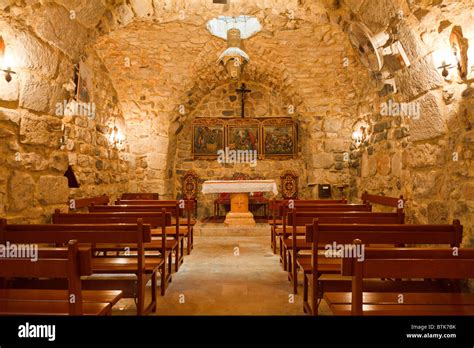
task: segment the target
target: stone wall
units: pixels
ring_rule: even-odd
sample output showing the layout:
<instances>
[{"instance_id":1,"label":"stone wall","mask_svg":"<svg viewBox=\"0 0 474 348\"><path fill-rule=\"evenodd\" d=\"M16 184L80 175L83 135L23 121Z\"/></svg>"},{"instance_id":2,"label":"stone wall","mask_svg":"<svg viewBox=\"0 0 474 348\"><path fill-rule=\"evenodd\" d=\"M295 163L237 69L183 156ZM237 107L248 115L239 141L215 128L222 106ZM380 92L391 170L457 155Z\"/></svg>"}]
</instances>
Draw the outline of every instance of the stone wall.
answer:
<instances>
[{"instance_id":1,"label":"stone wall","mask_svg":"<svg viewBox=\"0 0 474 348\"><path fill-rule=\"evenodd\" d=\"M96 56L88 62L93 69L94 85L91 90L96 108L95 118L74 115L65 117L60 107L68 102L70 96L66 87L74 77L74 67L78 62L82 46L81 39L89 40L93 32L78 21L72 21L69 12L61 6L51 3L37 8L35 20L31 20L30 6L25 8L24 17L14 17L21 10L6 3L0 4L0 32L6 44L5 59L14 72L12 81L8 83L2 74L0 78L0 215L8 218L9 222L42 222L49 221L51 213L57 208L65 210L69 199L105 193L113 196L128 189L128 164L119 159L119 151L112 149L106 137L111 119L120 118L120 110L114 115L107 115L106 108L116 95L105 70L93 65L97 63ZM80 185L79 189L70 190L64 174L69 164L73 166ZM50 26L51 21L55 23L54 27Z\"/></svg>"},{"instance_id":2,"label":"stone wall","mask_svg":"<svg viewBox=\"0 0 474 348\"><path fill-rule=\"evenodd\" d=\"M412 63L410 67L392 72L399 90L397 94L374 100L373 110L365 119L369 127L370 139L360 146L353 144L351 156L360 160L351 172L356 178L352 193L359 197L364 190L377 194L396 196L402 194L406 200L407 221L414 223L451 223L454 218L459 219L464 226L464 245L472 245L474 241L473 219L474 215L474 166L472 154L474 149L472 125L474 121L473 65L474 49L471 44L468 51L469 64L467 77L461 78L456 67L449 70L449 75L445 78L441 75L440 60L449 57L440 55L450 51L449 37L454 25L461 26L464 37L473 42L474 38L469 7L473 5L466 1L446 1L442 8L426 8L421 4L399 1L382 6L376 2L365 1L361 7L352 7L352 17L362 20L375 32L387 28L396 32ZM383 110L388 104L405 103L418 109L419 114L405 116L385 115ZM385 15L387 11L395 13L402 10L405 15L399 22L390 23Z\"/></svg>"},{"instance_id":3,"label":"stone wall","mask_svg":"<svg viewBox=\"0 0 474 348\"><path fill-rule=\"evenodd\" d=\"M207 21L221 13L222 8L202 1L184 2L181 7L154 2L150 7L148 2L135 2L118 7L100 26L107 34L97 39L93 47L109 69L112 82L117 91L120 107L124 114L127 135L133 155L137 158L137 177L130 185L138 190L157 191L164 197L173 198L180 191L177 185L181 178L175 176L175 155L184 135L175 136L178 129L185 129L192 118L200 116L196 109L205 99L230 81L228 73L215 62L226 46L225 42L212 36L205 28ZM243 49L252 57L242 76L243 81L250 81L271 92L276 91L282 95L282 106L275 110L271 94L265 103L255 108L250 99L248 107L260 115L287 115L287 109L291 104L304 143L300 149L306 171L300 189L306 194L318 194L307 186L328 183L337 185L350 182L348 155L353 124L373 97L373 90L367 72L358 61L344 33L337 25L330 23L321 4L312 6L310 13L296 1L282 2L275 3L245 2L232 4L228 14L251 13L258 17L264 27L263 31L250 39L243 41ZM231 102L228 96L218 96L201 114L229 117L240 114L238 101Z\"/></svg>"},{"instance_id":4,"label":"stone wall","mask_svg":"<svg viewBox=\"0 0 474 348\"><path fill-rule=\"evenodd\" d=\"M273 179L280 185L280 176L284 171L291 169L299 175L300 191L300 197L310 197L307 185L306 163L302 157L301 152L305 139L300 137L297 155L293 159L277 160L268 159L258 160L255 166L251 166L250 163L219 163L217 159L209 160L193 159L192 152L192 122L200 117L223 118L232 119L241 116L241 96L234 91L241 86L236 82L230 82L218 87L202 100L197 106L183 127L176 140L176 153L174 179L176 198L181 196L181 179L183 174L189 170L195 171L202 181L214 179L230 178L236 172L245 173L251 178ZM248 81L241 81L238 83L246 83L246 87L252 91L246 95L245 110L245 119L252 119L290 116L287 105L294 105L281 91ZM216 195L203 195L200 191L198 196L199 204L198 216L211 216L213 212L213 202Z\"/></svg>"},{"instance_id":5,"label":"stone wall","mask_svg":"<svg viewBox=\"0 0 474 348\"><path fill-rule=\"evenodd\" d=\"M474 55L471 1L352 0L330 1L281 0L269 1L234 1L225 11L228 16L251 12L263 25L263 31L242 43L251 60L242 77L262 97L250 96L248 113L257 116L283 116L293 105L300 132L299 158L288 161L261 161L256 169L243 167L216 167L217 163L204 161L190 162L190 123L198 116L236 116L240 113L238 100L222 91L229 83L229 76L215 61L226 46L224 41L211 36L205 28L207 20L222 14L223 8L206 0L74 1L23 2L6 0L0 2L0 30L16 60L12 82L8 84L0 76L0 213L16 221L44 221L55 207L64 207L66 199L104 193L114 196L124 190L157 191L167 198L176 197L180 192L180 174L193 168L205 178L226 176L235 170L272 177L286 169L295 169L302 173L300 189L304 196L318 197L312 186L323 183L349 185L348 196L356 201L363 191L405 196L408 219L412 222L448 222L459 217L465 227L465 244L472 244L474 174L472 168L474 104L472 60ZM349 20L362 20L374 33L388 29L402 43L412 64L406 69L385 69L395 77L398 93L379 98L380 83L362 65L350 44L341 24ZM93 95L98 118L76 117L63 118L56 115L54 106L68 98L64 85L74 76L74 67L83 55L93 71ZM455 26L461 27L464 38L470 40L468 76L460 79L454 67L447 79L441 76L439 51L449 47L449 36ZM420 119L381 115L381 107L390 100L419 106ZM68 190L62 175L71 163L83 185L78 189ZM368 124L369 138L364 144L355 143L351 136L360 121ZM127 139L117 149L108 142L109 129L116 125ZM66 134L68 140L62 149L60 141Z\"/></svg>"},{"instance_id":6,"label":"stone wall","mask_svg":"<svg viewBox=\"0 0 474 348\"><path fill-rule=\"evenodd\" d=\"M106 68L94 51L86 47L85 54L85 62L90 69L92 74L91 98L95 108L95 113L89 116L75 115L64 117L66 141L65 147L68 152L69 165L72 166L79 183L80 187L71 189L70 194L71 198L78 198L91 197L106 194L113 200L117 198L124 192L130 191L130 182L135 177L136 159L130 152L129 141L124 136L126 127L122 113L117 104L117 94L111 82ZM115 127L119 133L119 139L113 139L113 131Z\"/></svg>"},{"instance_id":7,"label":"stone wall","mask_svg":"<svg viewBox=\"0 0 474 348\"><path fill-rule=\"evenodd\" d=\"M7 83L2 75L0 79L0 214L13 222L36 221L44 221L56 207L63 207L67 201L69 192L67 180L63 175L67 167L67 154L60 149L62 119L55 115L55 101L65 99L65 92L61 87L71 71L71 62L57 49L46 43L34 34L22 28L15 21L11 24L0 19L0 28L6 44L8 59L13 59L17 57L20 61L13 66L15 73L11 82ZM22 70L16 69L19 64Z\"/></svg>"}]
</instances>

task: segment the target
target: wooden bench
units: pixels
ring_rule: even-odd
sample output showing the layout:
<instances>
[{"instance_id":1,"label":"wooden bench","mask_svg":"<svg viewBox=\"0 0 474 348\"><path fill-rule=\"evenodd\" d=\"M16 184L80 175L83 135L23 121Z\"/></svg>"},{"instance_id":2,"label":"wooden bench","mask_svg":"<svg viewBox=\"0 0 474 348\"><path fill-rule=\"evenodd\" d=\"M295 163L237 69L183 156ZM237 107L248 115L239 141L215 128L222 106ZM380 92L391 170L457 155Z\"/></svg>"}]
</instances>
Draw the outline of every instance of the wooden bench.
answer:
<instances>
[{"instance_id":1,"label":"wooden bench","mask_svg":"<svg viewBox=\"0 0 474 348\"><path fill-rule=\"evenodd\" d=\"M122 297L122 291L83 291L81 285L81 276L92 275L91 248L79 248L76 240L68 241L68 248L38 249L38 259L33 262L29 259L15 258L0 258L0 277L11 278L67 278L68 290L32 289L16 289L4 288L0 289L0 315L110 315L112 306L116 304Z\"/></svg>"},{"instance_id":2,"label":"wooden bench","mask_svg":"<svg viewBox=\"0 0 474 348\"><path fill-rule=\"evenodd\" d=\"M323 292L339 292L346 288L347 281L338 281L334 289L322 287L318 282L319 276L323 273L340 273L341 265L332 257L327 267L321 262L321 257L318 257L318 250L334 243L341 244L352 244L355 239L361 239L367 244L392 244L397 245L410 244L414 245L429 244L449 245L458 248L462 240L463 227L458 220L454 220L452 225L424 225L390 224L320 224L318 219L314 219L312 224L306 225L306 241L312 244L310 258L297 258L298 264L303 271L304 281L303 307L305 312L317 315L318 307L319 288L321 287ZM311 282L311 296L312 306L308 300L308 290Z\"/></svg>"},{"instance_id":3,"label":"wooden bench","mask_svg":"<svg viewBox=\"0 0 474 348\"><path fill-rule=\"evenodd\" d=\"M162 275L163 277L167 278L167 284L171 281L172 253L175 252L175 263L178 262L179 253L177 251L179 246L175 235L172 240L168 240L168 227L172 227L171 222L171 214L164 211L160 212L124 212L102 213L85 213L75 214L71 213L67 214L62 213L57 209L52 217L53 224L125 224L136 223L138 219L142 220L144 224L150 224L152 237L159 237L159 240L152 239L150 243L145 243L145 251L154 251L159 252L167 264L167 267ZM94 245L94 250L105 253L112 252L118 253L124 251L124 245L119 243L100 243ZM136 245L127 245L127 250L136 251ZM165 294L166 288L161 288L161 295ZM172 233L176 233L174 226ZM166 241L164 245L162 241Z\"/></svg>"},{"instance_id":4,"label":"wooden bench","mask_svg":"<svg viewBox=\"0 0 474 348\"><path fill-rule=\"evenodd\" d=\"M352 258L344 258L342 264L342 275L352 276L352 293L329 293L324 296L332 312L336 315L446 315L474 315L474 294L466 293L364 293L364 279L371 278L400 278L463 279L474 278L474 249L460 249L453 253L453 249L412 249L374 250L366 250L363 262ZM361 240L355 240L354 244L361 244Z\"/></svg>"},{"instance_id":5,"label":"wooden bench","mask_svg":"<svg viewBox=\"0 0 474 348\"><path fill-rule=\"evenodd\" d=\"M276 235L281 237L280 242L281 255L284 269L288 271L289 280L293 283L293 290L296 294L298 281L297 276L298 268L298 264L294 261L301 250L311 250L312 244L297 237L304 237L306 233L306 225L311 224L316 217L320 223L327 224L403 224L405 216L401 211L393 213L373 212L318 212L300 211L294 209L286 215L285 223L280 231L276 229ZM289 227L291 232L287 232Z\"/></svg>"},{"instance_id":6,"label":"wooden bench","mask_svg":"<svg viewBox=\"0 0 474 348\"><path fill-rule=\"evenodd\" d=\"M396 208L396 210L401 210L403 211L405 203L405 201L402 195L400 195L397 199L396 197L392 197L377 195L369 194L366 190L361 196L361 200L362 200L364 204L375 204L383 206Z\"/></svg>"},{"instance_id":7,"label":"wooden bench","mask_svg":"<svg viewBox=\"0 0 474 348\"><path fill-rule=\"evenodd\" d=\"M172 226L167 226L168 235L174 237L178 243L179 247L175 250L176 258L175 268L177 272L181 263L182 264L184 260L184 240L186 240L187 246L187 250L190 254L192 248L191 244L193 239L192 234L193 232L190 224L180 227L180 220L181 208L176 200L171 203L156 205L124 205L102 206L91 206L88 210L92 213L148 213L159 212L163 209L172 215Z\"/></svg>"},{"instance_id":8,"label":"wooden bench","mask_svg":"<svg viewBox=\"0 0 474 348\"><path fill-rule=\"evenodd\" d=\"M115 205L135 205L144 206L149 205L156 206L174 204L180 204L181 213L180 224L185 225L189 223L192 227L197 223L196 219L192 216L195 209L196 204L196 200L125 200L119 199L115 201ZM181 207L183 202L185 207Z\"/></svg>"},{"instance_id":9,"label":"wooden bench","mask_svg":"<svg viewBox=\"0 0 474 348\"><path fill-rule=\"evenodd\" d=\"M158 200L159 198L159 194L157 193L123 193L121 197L121 199L126 200Z\"/></svg>"},{"instance_id":10,"label":"wooden bench","mask_svg":"<svg viewBox=\"0 0 474 348\"><path fill-rule=\"evenodd\" d=\"M271 216L269 222L271 225L271 246L275 255L277 245L275 236L274 232L275 228L282 225L282 220L283 218L281 214L283 213L282 206L288 206L290 200L286 199L270 199L269 202L269 208ZM334 200L310 199L312 200L291 200L298 202L306 202L301 204L313 204L317 205L330 204L347 204L347 199Z\"/></svg>"},{"instance_id":11,"label":"wooden bench","mask_svg":"<svg viewBox=\"0 0 474 348\"><path fill-rule=\"evenodd\" d=\"M78 210L84 208L86 208L92 205L108 205L110 201L109 197L105 194L101 196L88 198L72 199L69 200L69 209L75 211L73 210Z\"/></svg>"},{"instance_id":12,"label":"wooden bench","mask_svg":"<svg viewBox=\"0 0 474 348\"><path fill-rule=\"evenodd\" d=\"M372 206L368 204L308 204L306 203L298 206L296 205L286 205L284 204L279 207L279 213L282 217L282 223L280 231L277 224L272 230L274 237L275 241L278 240L279 245L280 257L280 261L284 263L284 267L286 271L285 254L283 247L283 230L287 222L287 215L294 210L302 212L371 212ZM300 233L304 234L304 230ZM281 233L278 235L279 231Z\"/></svg>"},{"instance_id":13,"label":"wooden bench","mask_svg":"<svg viewBox=\"0 0 474 348\"><path fill-rule=\"evenodd\" d=\"M161 257L145 257L144 244L151 242L151 225L144 225L142 220L138 219L135 224L19 224L9 225L5 219L0 219L0 242L21 243L42 243L63 244L71 240L78 240L79 243L91 245L103 243L116 243L131 247L136 245L136 255L129 257L92 257L92 274L113 274L117 275L130 274L135 274L136 278L134 282L137 300L137 314L142 315L152 311L156 311L156 294L157 272L161 272L161 290L165 289L167 284L166 271L166 259ZM152 283L151 290L151 302L145 309L145 295L146 283L151 279Z\"/></svg>"}]
</instances>

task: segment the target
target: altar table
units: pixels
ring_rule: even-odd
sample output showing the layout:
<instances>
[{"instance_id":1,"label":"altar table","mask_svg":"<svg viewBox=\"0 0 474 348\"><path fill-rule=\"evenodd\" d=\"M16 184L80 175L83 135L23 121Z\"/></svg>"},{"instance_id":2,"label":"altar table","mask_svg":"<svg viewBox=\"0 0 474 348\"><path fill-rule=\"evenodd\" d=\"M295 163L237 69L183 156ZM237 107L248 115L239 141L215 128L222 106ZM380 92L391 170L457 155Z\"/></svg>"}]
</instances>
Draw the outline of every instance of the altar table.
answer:
<instances>
[{"instance_id":1,"label":"altar table","mask_svg":"<svg viewBox=\"0 0 474 348\"><path fill-rule=\"evenodd\" d=\"M228 225L255 225L255 221L253 215L249 210L249 193L258 192L271 192L275 195L279 194L275 180L208 180L203 183L202 193L206 194L215 193L230 193L231 203L231 211L226 215L225 224Z\"/></svg>"}]
</instances>

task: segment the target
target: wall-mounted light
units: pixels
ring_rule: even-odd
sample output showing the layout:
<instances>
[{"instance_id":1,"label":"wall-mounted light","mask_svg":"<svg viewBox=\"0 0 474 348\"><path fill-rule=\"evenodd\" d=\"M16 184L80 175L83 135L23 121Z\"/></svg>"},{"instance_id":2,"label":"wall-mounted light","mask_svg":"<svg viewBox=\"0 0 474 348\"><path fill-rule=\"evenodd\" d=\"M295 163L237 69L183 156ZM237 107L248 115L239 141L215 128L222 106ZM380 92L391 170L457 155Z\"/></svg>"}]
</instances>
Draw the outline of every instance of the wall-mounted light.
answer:
<instances>
[{"instance_id":1,"label":"wall-mounted light","mask_svg":"<svg viewBox=\"0 0 474 348\"><path fill-rule=\"evenodd\" d=\"M449 74L449 70L447 69L451 69L454 67L450 64L449 64L445 61L443 61L441 65L438 67L436 68L441 69L442 69L441 74L444 78L448 78Z\"/></svg>"},{"instance_id":2,"label":"wall-mounted light","mask_svg":"<svg viewBox=\"0 0 474 348\"><path fill-rule=\"evenodd\" d=\"M451 71L452 70L457 72L458 77L465 78L468 73L468 42L463 36L461 27L455 26L451 32L449 39L449 42L442 47L433 52L433 60L436 67L444 78L449 81L453 77Z\"/></svg>"},{"instance_id":3,"label":"wall-mounted light","mask_svg":"<svg viewBox=\"0 0 474 348\"><path fill-rule=\"evenodd\" d=\"M352 138L356 146L359 146L368 140L369 134L369 128L365 121L361 120L354 125L354 130L352 134Z\"/></svg>"},{"instance_id":4,"label":"wall-mounted light","mask_svg":"<svg viewBox=\"0 0 474 348\"><path fill-rule=\"evenodd\" d=\"M122 145L124 140L125 140L125 136L119 131L118 127L114 126L109 128L109 141L111 145L115 148L117 148Z\"/></svg>"},{"instance_id":5,"label":"wall-mounted light","mask_svg":"<svg viewBox=\"0 0 474 348\"><path fill-rule=\"evenodd\" d=\"M16 74L15 73L11 68L10 62L8 60L5 53L5 43L2 36L0 36L0 71L4 73L5 79L8 83L11 82L12 78L12 74Z\"/></svg>"},{"instance_id":6,"label":"wall-mounted light","mask_svg":"<svg viewBox=\"0 0 474 348\"><path fill-rule=\"evenodd\" d=\"M468 41L465 37L464 39L462 29L460 26L454 26L451 32L449 40L453 56L455 57L456 64L460 77L463 78L467 76L468 70Z\"/></svg>"},{"instance_id":7,"label":"wall-mounted light","mask_svg":"<svg viewBox=\"0 0 474 348\"><path fill-rule=\"evenodd\" d=\"M450 72L449 70L457 66L457 62L455 56L454 56L450 47L444 47L439 49L433 53L434 55L433 59L436 67L440 72L441 75L446 79L450 79Z\"/></svg>"}]
</instances>

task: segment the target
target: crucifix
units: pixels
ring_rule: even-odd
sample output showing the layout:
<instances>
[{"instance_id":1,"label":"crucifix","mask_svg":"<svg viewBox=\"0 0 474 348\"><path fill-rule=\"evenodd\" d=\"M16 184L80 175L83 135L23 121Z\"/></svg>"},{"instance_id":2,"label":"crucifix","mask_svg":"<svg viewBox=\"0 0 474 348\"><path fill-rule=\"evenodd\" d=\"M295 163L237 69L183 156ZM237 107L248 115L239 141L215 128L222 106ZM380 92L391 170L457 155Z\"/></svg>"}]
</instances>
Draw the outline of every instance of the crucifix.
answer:
<instances>
[{"instance_id":1,"label":"crucifix","mask_svg":"<svg viewBox=\"0 0 474 348\"><path fill-rule=\"evenodd\" d=\"M241 99L241 117L244 118L245 114L245 93L248 93L252 91L248 89L247 90L245 83L242 83L241 87L235 91L242 94Z\"/></svg>"}]
</instances>

